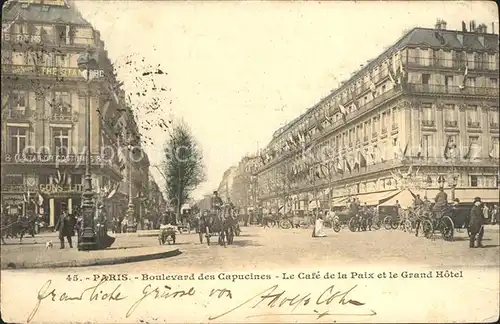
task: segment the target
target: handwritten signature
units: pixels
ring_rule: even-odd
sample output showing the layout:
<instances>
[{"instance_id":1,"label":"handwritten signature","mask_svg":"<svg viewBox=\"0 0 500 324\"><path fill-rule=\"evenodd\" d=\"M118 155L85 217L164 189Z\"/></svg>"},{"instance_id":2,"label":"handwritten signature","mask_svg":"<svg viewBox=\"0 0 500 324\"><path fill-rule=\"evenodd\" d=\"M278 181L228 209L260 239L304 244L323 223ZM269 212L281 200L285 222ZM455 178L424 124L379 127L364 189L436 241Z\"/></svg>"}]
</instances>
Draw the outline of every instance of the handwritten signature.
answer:
<instances>
[{"instance_id":1,"label":"handwritten signature","mask_svg":"<svg viewBox=\"0 0 500 324\"><path fill-rule=\"evenodd\" d=\"M246 318L276 315L283 316L315 316L319 319L326 316L339 316L343 315L356 316L370 316L377 314L372 310L368 313L347 313L331 312L334 305L347 306L345 305L362 306L366 304L350 297L358 285L355 285L344 291L337 289L334 284L325 289L317 298L311 293L302 293L296 294L290 293L276 284L255 295L242 303L218 315L208 317L212 321L245 308L258 309L275 308L283 310L283 313L275 313L250 315ZM59 292L52 286L52 280L48 280L42 285L37 294L37 301L27 320L28 324L34 318L44 300L55 302L82 301L98 302L96 301L117 302L130 298L121 292L122 287L121 283L114 285L105 285L107 281L103 279L99 283L84 289L80 294L70 295L65 292ZM132 298L133 302L127 311L126 318L130 317L142 303L148 300L189 298L197 294L194 286L186 290L182 289L176 290L167 285L155 286L148 284L142 289L142 293L138 299ZM212 289L207 298L224 298L233 299L232 291L226 289Z\"/></svg>"},{"instance_id":2,"label":"handwritten signature","mask_svg":"<svg viewBox=\"0 0 500 324\"><path fill-rule=\"evenodd\" d=\"M274 285L259 293L237 306L219 315L209 317L209 320L215 320L231 313L246 306L255 309L260 305L269 308L279 308L286 309L291 313L275 314L260 314L247 316L247 318L268 316L273 315L286 316L291 315L295 316L300 315L316 315L318 319L327 316L349 315L354 316L371 316L377 314L372 309L370 313L363 314L351 313L353 314L343 313L329 313L330 304L362 306L366 304L365 303L349 298L349 294L358 286L356 285L345 291L336 290L334 285L329 287L315 299L311 293L304 294L287 294L286 290L279 288L279 285ZM321 312L314 310L314 313L294 313L298 308L305 306L328 306L328 310Z\"/></svg>"}]
</instances>

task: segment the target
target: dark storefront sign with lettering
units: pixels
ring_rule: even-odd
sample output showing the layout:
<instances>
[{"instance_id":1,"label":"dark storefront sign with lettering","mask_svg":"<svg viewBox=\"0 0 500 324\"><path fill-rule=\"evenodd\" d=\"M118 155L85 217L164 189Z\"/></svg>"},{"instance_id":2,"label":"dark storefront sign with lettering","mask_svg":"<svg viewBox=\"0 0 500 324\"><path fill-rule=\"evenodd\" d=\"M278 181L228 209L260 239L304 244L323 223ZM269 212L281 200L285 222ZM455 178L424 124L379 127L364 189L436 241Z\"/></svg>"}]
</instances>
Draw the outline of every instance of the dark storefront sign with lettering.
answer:
<instances>
[{"instance_id":1,"label":"dark storefront sign with lettering","mask_svg":"<svg viewBox=\"0 0 500 324\"><path fill-rule=\"evenodd\" d=\"M43 154L30 153L24 154L8 154L8 153L3 156L3 162L10 163L42 164L46 163L49 164L57 163L64 164L84 164L87 160L85 154L71 154L65 155ZM93 154L91 157L91 163L110 163L107 159L97 154Z\"/></svg>"},{"instance_id":2,"label":"dark storefront sign with lettering","mask_svg":"<svg viewBox=\"0 0 500 324\"><path fill-rule=\"evenodd\" d=\"M60 185L54 184L41 184L36 187L28 187L24 185L6 184L2 184L1 188L3 192L8 192L25 193L30 192L35 195L37 190L43 193L49 194L53 193L66 192L83 192L83 184Z\"/></svg>"}]
</instances>

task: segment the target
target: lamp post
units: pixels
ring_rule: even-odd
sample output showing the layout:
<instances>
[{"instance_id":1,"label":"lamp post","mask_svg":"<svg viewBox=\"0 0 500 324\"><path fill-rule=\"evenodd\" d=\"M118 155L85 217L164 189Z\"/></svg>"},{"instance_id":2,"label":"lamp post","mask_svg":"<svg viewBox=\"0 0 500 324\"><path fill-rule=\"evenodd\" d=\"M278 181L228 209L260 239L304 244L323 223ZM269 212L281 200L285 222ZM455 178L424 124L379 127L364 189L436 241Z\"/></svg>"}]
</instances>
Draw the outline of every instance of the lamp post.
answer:
<instances>
[{"instance_id":1,"label":"lamp post","mask_svg":"<svg viewBox=\"0 0 500 324\"><path fill-rule=\"evenodd\" d=\"M90 100L91 96L90 91L90 71L97 69L97 59L87 48L87 51L80 54L77 60L79 69L86 72L87 89L86 102L86 128L85 132L86 146L86 154L85 177L84 190L82 194L82 204L83 228L78 245L78 250L93 250L98 249L99 244L98 237L94 228L94 194L92 188L91 163L91 119Z\"/></svg>"},{"instance_id":2,"label":"lamp post","mask_svg":"<svg viewBox=\"0 0 500 324\"><path fill-rule=\"evenodd\" d=\"M128 183L129 185L128 192L129 190L128 208L126 212L127 218L127 232L135 232L136 228L134 224L134 218L135 212L134 205L132 197L132 146L128 144L129 158L129 164Z\"/></svg>"},{"instance_id":3,"label":"lamp post","mask_svg":"<svg viewBox=\"0 0 500 324\"><path fill-rule=\"evenodd\" d=\"M452 201L455 200L455 189L457 186L458 175L454 173L449 175L448 183L450 184L451 192L451 199Z\"/></svg>"}]
</instances>

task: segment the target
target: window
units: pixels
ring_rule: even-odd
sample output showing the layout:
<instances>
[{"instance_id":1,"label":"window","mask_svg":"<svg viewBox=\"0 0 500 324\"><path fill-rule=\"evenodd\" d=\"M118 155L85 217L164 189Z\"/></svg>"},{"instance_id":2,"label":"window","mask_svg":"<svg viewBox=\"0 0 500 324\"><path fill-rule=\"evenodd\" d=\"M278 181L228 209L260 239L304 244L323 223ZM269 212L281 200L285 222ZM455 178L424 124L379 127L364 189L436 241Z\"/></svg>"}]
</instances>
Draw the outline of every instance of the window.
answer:
<instances>
[{"instance_id":1,"label":"window","mask_svg":"<svg viewBox=\"0 0 500 324\"><path fill-rule=\"evenodd\" d=\"M12 96L13 94L12 103L13 104L12 108L16 113L24 115L26 111L27 107L27 93L24 91L13 91Z\"/></svg>"},{"instance_id":2,"label":"window","mask_svg":"<svg viewBox=\"0 0 500 324\"><path fill-rule=\"evenodd\" d=\"M468 126L479 126L479 114L477 105L469 105L467 108L467 122Z\"/></svg>"},{"instance_id":3,"label":"window","mask_svg":"<svg viewBox=\"0 0 500 324\"><path fill-rule=\"evenodd\" d=\"M431 103L423 103L422 106L422 120L429 121L434 121L434 119L432 105Z\"/></svg>"},{"instance_id":4,"label":"window","mask_svg":"<svg viewBox=\"0 0 500 324\"><path fill-rule=\"evenodd\" d=\"M27 142L27 128L19 127L9 127L10 150L10 152L14 154L18 154L23 153L24 149L26 148Z\"/></svg>"},{"instance_id":5,"label":"window","mask_svg":"<svg viewBox=\"0 0 500 324\"><path fill-rule=\"evenodd\" d=\"M489 70L495 70L496 68L496 58L495 54L489 54L488 57L488 66Z\"/></svg>"},{"instance_id":6,"label":"window","mask_svg":"<svg viewBox=\"0 0 500 324\"><path fill-rule=\"evenodd\" d=\"M476 78L474 77L468 77L467 80L466 85L469 87L475 87L476 83Z\"/></svg>"},{"instance_id":7,"label":"window","mask_svg":"<svg viewBox=\"0 0 500 324\"><path fill-rule=\"evenodd\" d=\"M470 175L470 186L473 187L478 187L478 176L476 175Z\"/></svg>"},{"instance_id":8,"label":"window","mask_svg":"<svg viewBox=\"0 0 500 324\"><path fill-rule=\"evenodd\" d=\"M422 74L422 84L428 85L430 80L430 76L432 75L429 74Z\"/></svg>"},{"instance_id":9,"label":"window","mask_svg":"<svg viewBox=\"0 0 500 324\"><path fill-rule=\"evenodd\" d=\"M71 113L70 94L66 92L56 92L54 93L53 108L53 114L62 115L67 115Z\"/></svg>"},{"instance_id":10,"label":"window","mask_svg":"<svg viewBox=\"0 0 500 324\"><path fill-rule=\"evenodd\" d=\"M378 133L380 129L380 124L378 116L377 118L376 116L373 120L373 133L376 134Z\"/></svg>"},{"instance_id":11,"label":"window","mask_svg":"<svg viewBox=\"0 0 500 324\"><path fill-rule=\"evenodd\" d=\"M13 33L16 34L28 34L28 25L25 23L21 24L14 24L13 27Z\"/></svg>"},{"instance_id":12,"label":"window","mask_svg":"<svg viewBox=\"0 0 500 324\"><path fill-rule=\"evenodd\" d=\"M492 110L489 111L489 118L490 128L499 128L499 112L497 107L496 109Z\"/></svg>"},{"instance_id":13,"label":"window","mask_svg":"<svg viewBox=\"0 0 500 324\"><path fill-rule=\"evenodd\" d=\"M454 104L446 104L445 107L444 112L445 122L445 126L450 127L457 127L458 125L458 118L456 110Z\"/></svg>"},{"instance_id":14,"label":"window","mask_svg":"<svg viewBox=\"0 0 500 324\"><path fill-rule=\"evenodd\" d=\"M429 157L431 152L432 146L432 136L428 134L424 134L426 135L423 135L422 144L423 147L421 148L422 150L421 154L425 157Z\"/></svg>"},{"instance_id":15,"label":"window","mask_svg":"<svg viewBox=\"0 0 500 324\"><path fill-rule=\"evenodd\" d=\"M396 108L394 110L393 108L392 115L392 124L397 126L398 124L399 114L399 110L400 109Z\"/></svg>"},{"instance_id":16,"label":"window","mask_svg":"<svg viewBox=\"0 0 500 324\"><path fill-rule=\"evenodd\" d=\"M54 154L59 155L66 155L70 152L68 151L69 147L69 130L67 129L62 129L54 128L52 132L53 138L53 140Z\"/></svg>"},{"instance_id":17,"label":"window","mask_svg":"<svg viewBox=\"0 0 500 324\"><path fill-rule=\"evenodd\" d=\"M489 81L489 87L492 88L497 88L498 86L498 82L497 78L490 78Z\"/></svg>"},{"instance_id":18,"label":"window","mask_svg":"<svg viewBox=\"0 0 500 324\"><path fill-rule=\"evenodd\" d=\"M445 88L449 91L453 89L453 76L445 76Z\"/></svg>"},{"instance_id":19,"label":"window","mask_svg":"<svg viewBox=\"0 0 500 324\"><path fill-rule=\"evenodd\" d=\"M66 44L66 26L64 26L58 25L60 26L56 26L56 34L57 40L59 44Z\"/></svg>"}]
</instances>

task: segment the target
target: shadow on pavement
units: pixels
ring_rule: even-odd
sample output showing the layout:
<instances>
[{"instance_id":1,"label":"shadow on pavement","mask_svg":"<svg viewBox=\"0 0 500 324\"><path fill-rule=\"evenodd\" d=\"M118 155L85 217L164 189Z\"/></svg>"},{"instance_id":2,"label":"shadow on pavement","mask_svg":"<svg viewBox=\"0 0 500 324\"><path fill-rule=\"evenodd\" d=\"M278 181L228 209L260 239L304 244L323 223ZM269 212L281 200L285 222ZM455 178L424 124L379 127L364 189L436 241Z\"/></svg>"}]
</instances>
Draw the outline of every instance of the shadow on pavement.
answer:
<instances>
[{"instance_id":1,"label":"shadow on pavement","mask_svg":"<svg viewBox=\"0 0 500 324\"><path fill-rule=\"evenodd\" d=\"M469 238L467 237L455 237L453 240L453 242L465 241L469 241ZM490 241L493 239L487 238L483 238L483 241Z\"/></svg>"},{"instance_id":2,"label":"shadow on pavement","mask_svg":"<svg viewBox=\"0 0 500 324\"><path fill-rule=\"evenodd\" d=\"M261 244L257 244L257 243L251 240L239 240L235 238L235 239L232 245L235 246L243 247L246 246L262 246Z\"/></svg>"}]
</instances>

